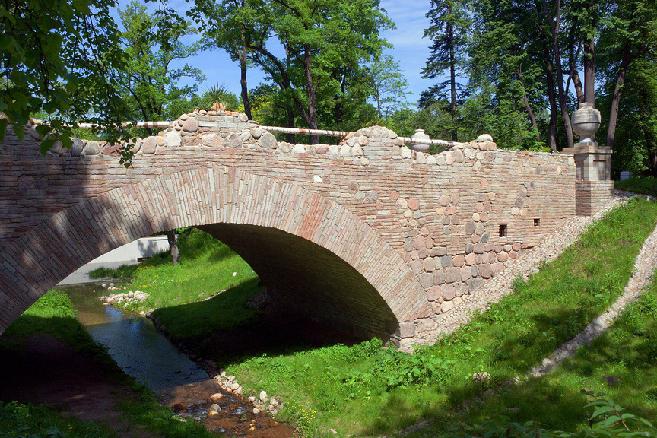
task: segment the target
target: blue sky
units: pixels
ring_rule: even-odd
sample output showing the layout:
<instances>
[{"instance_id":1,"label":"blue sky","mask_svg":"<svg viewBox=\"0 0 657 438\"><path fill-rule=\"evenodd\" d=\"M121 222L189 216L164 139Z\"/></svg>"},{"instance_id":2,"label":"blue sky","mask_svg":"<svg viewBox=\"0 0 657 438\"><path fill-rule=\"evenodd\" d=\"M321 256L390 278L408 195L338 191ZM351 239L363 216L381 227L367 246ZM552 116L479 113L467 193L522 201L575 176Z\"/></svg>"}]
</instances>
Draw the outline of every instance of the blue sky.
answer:
<instances>
[{"instance_id":1,"label":"blue sky","mask_svg":"<svg viewBox=\"0 0 657 438\"><path fill-rule=\"evenodd\" d=\"M432 84L431 80L421 79L421 72L429 52L428 48L429 44L428 40L422 38L424 30L428 26L428 21L425 15L429 7L429 0L382 0L381 4L396 25L396 29L386 31L383 35L394 47L387 51L398 61L409 83L409 102L415 102L422 91ZM231 61L226 52L218 49L203 52L187 60L190 65L200 68L204 73L207 79L199 85L199 89L204 90L216 84L222 85L239 95L239 68L237 64ZM253 88L264 79L264 73L254 67L249 70L249 87ZM171 0L171 4L182 9L187 5L183 0ZM124 5L128 2L123 0L119 4Z\"/></svg>"}]
</instances>

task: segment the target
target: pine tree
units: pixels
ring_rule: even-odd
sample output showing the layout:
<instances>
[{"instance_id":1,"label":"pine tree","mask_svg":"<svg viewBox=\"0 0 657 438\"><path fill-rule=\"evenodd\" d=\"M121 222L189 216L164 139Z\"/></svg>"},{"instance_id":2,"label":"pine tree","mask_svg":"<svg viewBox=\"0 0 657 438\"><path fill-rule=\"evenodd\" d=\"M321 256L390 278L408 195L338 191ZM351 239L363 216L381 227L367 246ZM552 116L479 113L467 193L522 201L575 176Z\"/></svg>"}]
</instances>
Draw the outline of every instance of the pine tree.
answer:
<instances>
[{"instance_id":1,"label":"pine tree","mask_svg":"<svg viewBox=\"0 0 657 438\"><path fill-rule=\"evenodd\" d=\"M430 27L426 29L424 35L432 40L431 51L423 72L423 77L434 79L442 77L448 71L449 79L432 88L433 92L442 92L449 86L449 93L450 111L452 119L451 139L457 141L457 130L456 125L458 92L457 73L460 67L463 53L465 48L468 23L465 2L461 0L431 0L431 8L427 15L430 20Z\"/></svg>"}]
</instances>

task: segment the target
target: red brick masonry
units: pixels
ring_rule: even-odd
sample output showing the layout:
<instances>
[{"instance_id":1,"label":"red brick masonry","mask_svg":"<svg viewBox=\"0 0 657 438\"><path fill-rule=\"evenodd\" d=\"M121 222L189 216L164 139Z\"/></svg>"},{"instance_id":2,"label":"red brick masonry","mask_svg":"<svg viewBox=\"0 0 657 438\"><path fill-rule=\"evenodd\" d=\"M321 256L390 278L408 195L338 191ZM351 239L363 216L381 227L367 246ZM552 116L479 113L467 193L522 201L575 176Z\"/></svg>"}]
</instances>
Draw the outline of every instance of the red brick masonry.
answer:
<instances>
[{"instance_id":1,"label":"red brick masonry","mask_svg":"<svg viewBox=\"0 0 657 438\"><path fill-rule=\"evenodd\" d=\"M571 155L498 150L493 142L475 142L434 155L413 152L390 130L379 127L366 128L348 136L340 145L294 145L279 141L241 114L203 111L183 116L159 135L140 140L133 164L128 170L119 164L115 149L98 142L77 141L71 151L58 149L42 158L32 129L22 141L10 132L0 147L0 333L37 298L77 268L101 254L140 237L176 227L203 226L239 251L272 289L285 290L280 296L297 297L294 304L317 317L339 320L365 335L390 337L405 344L432 341L438 328L434 316L453 308L453 298L473 292L517 257L519 252L534 245L576 214L575 164Z\"/></svg>"}]
</instances>

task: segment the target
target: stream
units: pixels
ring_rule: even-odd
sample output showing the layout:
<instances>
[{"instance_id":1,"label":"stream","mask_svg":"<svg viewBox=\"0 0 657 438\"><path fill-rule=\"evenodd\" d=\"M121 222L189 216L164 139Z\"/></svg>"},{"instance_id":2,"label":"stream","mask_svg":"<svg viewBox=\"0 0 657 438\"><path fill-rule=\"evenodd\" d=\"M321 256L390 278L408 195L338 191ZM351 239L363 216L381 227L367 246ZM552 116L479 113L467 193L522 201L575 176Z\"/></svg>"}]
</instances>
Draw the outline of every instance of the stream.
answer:
<instances>
[{"instance_id":1,"label":"stream","mask_svg":"<svg viewBox=\"0 0 657 438\"><path fill-rule=\"evenodd\" d=\"M170 341L158 332L153 323L148 319L137 314L127 312L112 306L103 305L98 298L107 292L96 285L84 285L86 286L67 287L66 291L77 310L79 320L96 342L104 346L112 358L124 372L156 393L162 393L181 385L195 383L207 380L210 376L187 356L178 351Z\"/></svg>"},{"instance_id":2,"label":"stream","mask_svg":"<svg viewBox=\"0 0 657 438\"><path fill-rule=\"evenodd\" d=\"M272 418L262 413L254 414L252 405L241 397L224 391L206 371L175 347L165 336L160 333L148 318L102 303L98 297L109 294L101 285L93 283L81 285L58 287L69 295L78 314L78 319L95 341L106 348L107 352L122 370L155 393L163 403L173 409L179 416L201 422L211 431L231 436L277 437L288 437L296 435L290 427L277 422ZM209 414L212 404L219 404L218 413ZM212 401L211 395L221 394L221 399Z\"/></svg>"}]
</instances>

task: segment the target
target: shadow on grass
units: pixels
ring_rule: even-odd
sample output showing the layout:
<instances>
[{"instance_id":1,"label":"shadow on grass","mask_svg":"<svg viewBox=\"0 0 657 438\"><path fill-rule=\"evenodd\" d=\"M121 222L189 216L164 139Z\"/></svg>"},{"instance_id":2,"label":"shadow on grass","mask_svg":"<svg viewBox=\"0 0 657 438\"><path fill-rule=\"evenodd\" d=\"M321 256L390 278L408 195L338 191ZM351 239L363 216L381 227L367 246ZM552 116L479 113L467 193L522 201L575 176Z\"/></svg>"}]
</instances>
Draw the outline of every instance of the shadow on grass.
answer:
<instances>
[{"instance_id":1,"label":"shadow on grass","mask_svg":"<svg viewBox=\"0 0 657 438\"><path fill-rule=\"evenodd\" d=\"M332 327L303 317L256 310L248 302L263 290L256 278L227 290L208 300L158 309L153 312L153 317L159 327L173 340L180 343L187 349L204 358L214 360L219 367L253 356L291 353L338 343L353 344L357 340Z\"/></svg>"},{"instance_id":2,"label":"shadow on grass","mask_svg":"<svg viewBox=\"0 0 657 438\"><path fill-rule=\"evenodd\" d=\"M37 366L47 366L50 359L56 361L60 359L62 346L88 359L96 361L103 368L103 372L112 372L118 376L122 374L120 370L109 356L104 347L95 343L90 336L75 317L59 317L53 316L47 317L28 315L21 315L7 330L0 338L0 358L21 357L27 354L31 354L35 356L30 362ZM4 360L0 362L0 369L5 375L5 367L11 365L12 361ZM43 339L50 339L54 342L47 341L42 342ZM39 375L37 372L32 375Z\"/></svg>"},{"instance_id":3,"label":"shadow on grass","mask_svg":"<svg viewBox=\"0 0 657 438\"><path fill-rule=\"evenodd\" d=\"M378 415L371 423L363 435L378 435L388 433L394 426L389 419L397 417L402 428L415 424L420 417L425 424L415 429L411 427L406 436L484 436L484 432L501 431L487 436L507 436L502 433L510 424L532 422L538 427L548 430L560 430L571 432L587 427L593 409L587 406L593 396L603 395L615 401L629 412L647 419L657 418L657 307L657 298L650 297L636 304L618 320L612 329L564 363L551 374L542 378L533 378L517 384L506 383L514 376L508 374L495 378L495 367L510 370L517 369L521 375L539 360L527 362L526 358L537 356L532 350L543 342L544 334L559 324L581 318L578 312L560 312L557 316L535 316L536 324L531 332L511 337L500 346L491 365L492 381L488 384L460 380L448 382L434 390L445 395L445 401L436 406L420 409L393 395Z\"/></svg>"},{"instance_id":4,"label":"shadow on grass","mask_svg":"<svg viewBox=\"0 0 657 438\"><path fill-rule=\"evenodd\" d=\"M169 409L161 405L152 393L122 372L103 348L94 342L75 317L22 315L0 339L0 373L3 377L0 387L0 400L12 402L4 406L0 401L0 436L112 437L120 430L122 436L159 436L172 438L216 436L195 422L179 422ZM25 407L12 401L17 401L38 405ZM49 406L57 411L44 410L40 405ZM64 433L53 433L57 425ZM75 418L92 421L79 421Z\"/></svg>"}]
</instances>

